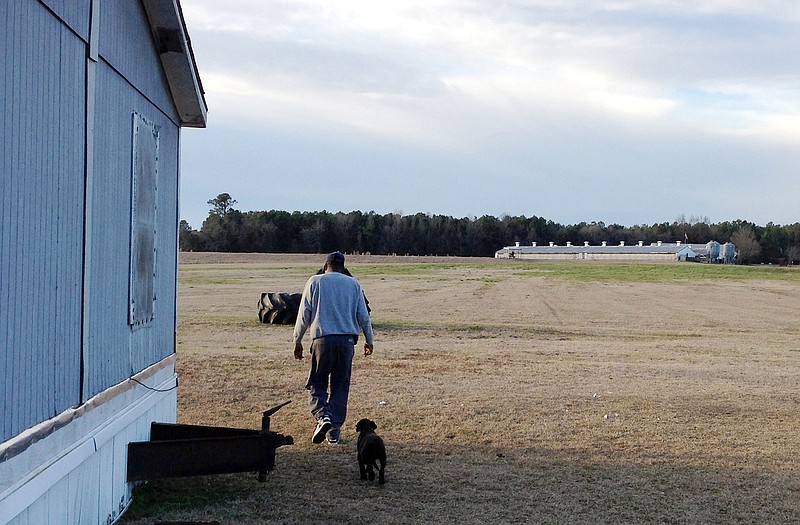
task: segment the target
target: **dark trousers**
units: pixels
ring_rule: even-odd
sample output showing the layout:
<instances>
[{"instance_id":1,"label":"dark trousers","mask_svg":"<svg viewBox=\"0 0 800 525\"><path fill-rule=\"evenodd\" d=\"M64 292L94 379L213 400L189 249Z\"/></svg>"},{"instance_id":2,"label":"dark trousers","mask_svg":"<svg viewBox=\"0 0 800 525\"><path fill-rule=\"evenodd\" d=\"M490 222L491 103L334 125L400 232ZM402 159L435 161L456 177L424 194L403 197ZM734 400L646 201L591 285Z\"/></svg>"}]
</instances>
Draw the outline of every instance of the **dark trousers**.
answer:
<instances>
[{"instance_id":1,"label":"dark trousers","mask_svg":"<svg viewBox=\"0 0 800 525\"><path fill-rule=\"evenodd\" d=\"M354 355L354 335L330 335L314 339L311 345L311 369L306 387L310 393L309 405L312 416L318 419L325 416L329 417L333 426L338 429L343 425L346 417L350 383L352 363Z\"/></svg>"}]
</instances>

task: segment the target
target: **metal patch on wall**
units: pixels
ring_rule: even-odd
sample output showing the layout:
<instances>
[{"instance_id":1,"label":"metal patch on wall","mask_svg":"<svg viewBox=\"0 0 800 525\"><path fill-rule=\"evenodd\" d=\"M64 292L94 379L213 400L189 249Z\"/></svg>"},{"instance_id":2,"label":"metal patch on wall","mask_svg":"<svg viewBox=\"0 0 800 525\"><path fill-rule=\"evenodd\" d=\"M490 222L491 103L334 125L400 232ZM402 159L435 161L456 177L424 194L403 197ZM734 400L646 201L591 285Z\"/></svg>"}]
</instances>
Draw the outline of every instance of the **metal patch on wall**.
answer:
<instances>
[{"instance_id":1,"label":"metal patch on wall","mask_svg":"<svg viewBox=\"0 0 800 525\"><path fill-rule=\"evenodd\" d=\"M159 127L138 114L133 112L132 145L133 143L132 160L131 225L129 295L129 324L135 327L146 325L153 319L155 311L156 247L156 237L157 229L156 220L158 177Z\"/></svg>"}]
</instances>

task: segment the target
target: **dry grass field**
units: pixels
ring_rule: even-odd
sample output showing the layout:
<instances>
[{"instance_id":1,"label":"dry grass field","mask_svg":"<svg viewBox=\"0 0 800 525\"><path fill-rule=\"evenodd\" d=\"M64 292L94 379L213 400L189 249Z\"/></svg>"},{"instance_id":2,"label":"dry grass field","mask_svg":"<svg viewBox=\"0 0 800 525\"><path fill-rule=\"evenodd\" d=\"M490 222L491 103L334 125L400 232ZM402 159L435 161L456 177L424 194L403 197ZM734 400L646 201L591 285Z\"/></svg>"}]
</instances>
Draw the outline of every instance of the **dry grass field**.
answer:
<instances>
[{"instance_id":1,"label":"dry grass field","mask_svg":"<svg viewBox=\"0 0 800 525\"><path fill-rule=\"evenodd\" d=\"M179 422L259 428L262 410L291 399L272 419L273 430L294 436L296 444L278 449L276 469L261 484L252 473L155 481L139 489L123 523L148 525L162 520L217 521L223 524L283 524L534 523L589 524L800 523L800 270L765 267L750 268L676 264L551 263L482 259L348 257L347 266L361 282L370 301L376 334L375 355L355 358L349 416L340 446L312 445L305 382L309 364L292 359L291 326L260 325L256 305L262 291L300 292L307 277L323 265L324 256L182 254L179 272L178 370ZM388 447L387 483L383 486L359 480L353 426L360 417L375 419Z\"/></svg>"}]
</instances>

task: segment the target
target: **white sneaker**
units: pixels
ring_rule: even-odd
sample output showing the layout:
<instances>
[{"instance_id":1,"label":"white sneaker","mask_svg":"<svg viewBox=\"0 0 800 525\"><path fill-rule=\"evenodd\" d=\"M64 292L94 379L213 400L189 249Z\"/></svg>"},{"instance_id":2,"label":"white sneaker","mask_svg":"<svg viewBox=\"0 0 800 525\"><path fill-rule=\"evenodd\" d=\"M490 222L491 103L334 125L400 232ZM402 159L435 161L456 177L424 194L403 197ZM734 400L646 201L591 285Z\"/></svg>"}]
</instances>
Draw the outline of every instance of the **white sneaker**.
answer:
<instances>
[{"instance_id":1,"label":"white sneaker","mask_svg":"<svg viewBox=\"0 0 800 525\"><path fill-rule=\"evenodd\" d=\"M328 430L327 436L327 440L328 444L333 445L338 445L339 443L340 432L340 428L333 425L329 431Z\"/></svg>"},{"instance_id":2,"label":"white sneaker","mask_svg":"<svg viewBox=\"0 0 800 525\"><path fill-rule=\"evenodd\" d=\"M319 419L315 430L312 436L312 443L317 444L322 443L325 439L326 433L331 429L332 425L330 420L327 416Z\"/></svg>"}]
</instances>

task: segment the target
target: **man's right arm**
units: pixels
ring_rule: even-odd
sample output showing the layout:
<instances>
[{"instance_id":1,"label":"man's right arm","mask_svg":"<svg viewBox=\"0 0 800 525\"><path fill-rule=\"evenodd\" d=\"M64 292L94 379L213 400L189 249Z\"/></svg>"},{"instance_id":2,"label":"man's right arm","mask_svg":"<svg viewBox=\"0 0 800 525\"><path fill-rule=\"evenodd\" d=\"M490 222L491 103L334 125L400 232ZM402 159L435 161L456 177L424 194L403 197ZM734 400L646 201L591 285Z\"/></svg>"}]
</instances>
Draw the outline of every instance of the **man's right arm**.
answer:
<instances>
[{"instance_id":1,"label":"man's right arm","mask_svg":"<svg viewBox=\"0 0 800 525\"><path fill-rule=\"evenodd\" d=\"M311 303L312 291L312 279L309 279L304 288L298 308L298 313L293 333L293 340L296 344L300 344L305 333L310 325L312 318L312 307Z\"/></svg>"}]
</instances>

